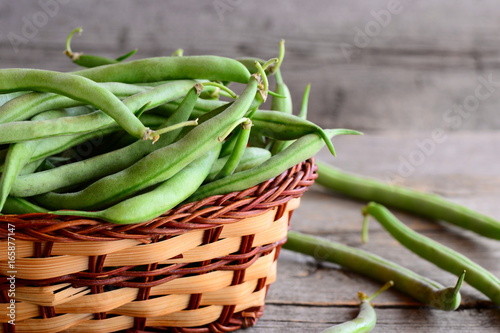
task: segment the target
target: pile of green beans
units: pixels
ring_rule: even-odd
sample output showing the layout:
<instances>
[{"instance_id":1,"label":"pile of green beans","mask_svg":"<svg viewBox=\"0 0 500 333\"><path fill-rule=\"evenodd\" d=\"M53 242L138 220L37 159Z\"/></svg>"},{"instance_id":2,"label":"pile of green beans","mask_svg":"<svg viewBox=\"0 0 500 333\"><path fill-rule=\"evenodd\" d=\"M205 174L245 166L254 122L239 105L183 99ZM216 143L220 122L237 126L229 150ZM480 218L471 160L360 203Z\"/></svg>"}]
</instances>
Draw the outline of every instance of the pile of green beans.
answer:
<instances>
[{"instance_id":1,"label":"pile of green beans","mask_svg":"<svg viewBox=\"0 0 500 333\"><path fill-rule=\"evenodd\" d=\"M234 59L215 55L184 56L182 49L171 55L129 60L136 50L115 59L73 51L70 44L73 36L83 30L77 27L67 37L65 53L74 64L85 68L66 72L21 68L0 69L0 214L17 214L42 212L95 218L118 224L139 223L153 219L180 204L213 195L246 189L277 176L288 168L311 157L325 145L334 153L331 137L341 134L360 134L355 131L340 129L324 129L294 113L291 95L284 81L280 68L284 58L284 41L279 42L278 56L267 61L249 58ZM272 96L270 103L272 111L262 110L268 95Z\"/></svg>"}]
</instances>

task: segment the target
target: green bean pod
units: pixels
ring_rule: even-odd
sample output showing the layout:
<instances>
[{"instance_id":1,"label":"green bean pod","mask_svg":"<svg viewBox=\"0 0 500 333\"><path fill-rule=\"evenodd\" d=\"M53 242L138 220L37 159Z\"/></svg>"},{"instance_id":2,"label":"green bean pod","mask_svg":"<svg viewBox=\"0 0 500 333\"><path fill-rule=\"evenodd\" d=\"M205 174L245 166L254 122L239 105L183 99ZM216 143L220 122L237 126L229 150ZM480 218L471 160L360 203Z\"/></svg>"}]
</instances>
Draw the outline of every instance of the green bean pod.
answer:
<instances>
[{"instance_id":1,"label":"green bean pod","mask_svg":"<svg viewBox=\"0 0 500 333\"><path fill-rule=\"evenodd\" d=\"M100 179L81 191L70 193L48 193L37 197L37 201L43 205L55 209L75 209L84 210L104 208L132 195L137 192L150 186L168 179L179 171L192 161L206 152L220 142L219 137L225 131L237 120L244 116L256 96L258 83L258 78L252 77L242 94L225 111L195 127L178 141L168 146L155 150L128 168L119 172Z\"/></svg>"},{"instance_id":2,"label":"green bean pod","mask_svg":"<svg viewBox=\"0 0 500 333\"><path fill-rule=\"evenodd\" d=\"M26 94L26 92L16 92L12 93L1 93L0 96L0 107L11 100L24 94Z\"/></svg>"},{"instance_id":3,"label":"green bean pod","mask_svg":"<svg viewBox=\"0 0 500 333\"><path fill-rule=\"evenodd\" d=\"M461 205L455 203L435 194L426 193L395 185L389 185L371 178L361 176L346 172L320 161L317 161L318 168L318 177L316 183L330 189L357 199L365 201L376 201L381 204L396 208L428 218L445 221L489 238L500 240L500 221L494 219L479 213Z\"/></svg>"},{"instance_id":4,"label":"green bean pod","mask_svg":"<svg viewBox=\"0 0 500 333\"><path fill-rule=\"evenodd\" d=\"M29 162L32 156L36 150L38 145L38 141L26 141L19 143L11 144L8 150L4 164L4 167L0 175L0 211L2 211L4 205L9 195L14 182L23 169ZM35 120L46 120L60 117L66 114L64 111L47 111L34 117Z\"/></svg>"},{"instance_id":5,"label":"green bean pod","mask_svg":"<svg viewBox=\"0 0 500 333\"><path fill-rule=\"evenodd\" d=\"M14 197L8 196L2 210L0 210L0 215L5 214L19 214L40 213L47 213L48 210L33 203L25 199L21 198ZM1 215L0 220L1 222Z\"/></svg>"},{"instance_id":6,"label":"green bean pod","mask_svg":"<svg viewBox=\"0 0 500 333\"><path fill-rule=\"evenodd\" d=\"M0 143L7 143L24 141L59 135L64 135L82 133L92 131L109 126L116 122L109 115L101 111L96 111L91 113L78 116L36 121L23 121L0 124ZM185 94L188 90L192 88L195 82L191 80L183 80L159 86L141 93L133 95L123 100L123 104L126 110L140 110L144 105L148 105L143 110L153 108L170 100ZM127 111L129 115L134 116L132 112Z\"/></svg>"},{"instance_id":7,"label":"green bean pod","mask_svg":"<svg viewBox=\"0 0 500 333\"><path fill-rule=\"evenodd\" d=\"M91 212L87 211L55 211L50 213L62 215L72 215L85 217L102 219L113 223L122 224L130 224L144 222L154 219L180 203L195 191L198 186L204 181L210 170L220 151L221 142L213 147L206 153L192 162L182 169L176 174L152 190L135 196L120 202L104 210Z\"/></svg>"},{"instance_id":8,"label":"green bean pod","mask_svg":"<svg viewBox=\"0 0 500 333\"><path fill-rule=\"evenodd\" d=\"M281 75L281 71L278 69L275 74L275 78L276 82L275 87L275 92L280 95L284 96L284 98L275 96L272 96L271 103L271 110L282 112L289 114L293 114L293 103L291 94L288 87L284 82ZM273 155L284 149L288 142L281 140L273 140L271 144L270 150Z\"/></svg>"},{"instance_id":9,"label":"green bean pod","mask_svg":"<svg viewBox=\"0 0 500 333\"><path fill-rule=\"evenodd\" d=\"M254 125L254 131L255 131L269 138L280 140L294 140L309 133L316 133L321 136L331 153L335 156L335 149L323 129L317 125L311 122L293 115L281 112L272 111L258 110L251 118Z\"/></svg>"},{"instance_id":10,"label":"green bean pod","mask_svg":"<svg viewBox=\"0 0 500 333\"><path fill-rule=\"evenodd\" d=\"M450 311L457 309L461 301L461 296L459 291L463 280L463 274L454 287L446 288L437 282L416 273L391 261L369 252L325 239L311 236L294 231L289 231L287 241L282 248L311 256L315 259L334 263L355 272L381 282L394 281L394 287L405 294L424 304L441 310Z\"/></svg>"},{"instance_id":11,"label":"green bean pod","mask_svg":"<svg viewBox=\"0 0 500 333\"><path fill-rule=\"evenodd\" d=\"M234 172L235 173L250 169L255 167L261 164L265 161L271 157L271 153L266 149L254 147L246 147L240 160ZM207 177L207 181L213 179L220 171L224 166L229 158L229 155L225 155L227 156L219 157L212 167L211 171Z\"/></svg>"},{"instance_id":12,"label":"green bean pod","mask_svg":"<svg viewBox=\"0 0 500 333\"><path fill-rule=\"evenodd\" d=\"M247 120L242 123L240 130L237 134L235 143L229 156L225 164L218 173L212 180L214 180L226 177L234 173L237 167L240 162L245 151L247 146L252 124L251 120L247 118Z\"/></svg>"},{"instance_id":13,"label":"green bean pod","mask_svg":"<svg viewBox=\"0 0 500 333\"><path fill-rule=\"evenodd\" d=\"M105 82L109 81L129 83L142 83L169 80L194 79L203 79L213 81L223 81L243 83L247 83L250 73L243 64L233 59L217 56L207 56L159 57L154 57L107 65L77 71L73 73L90 79L97 82Z\"/></svg>"},{"instance_id":14,"label":"green bean pod","mask_svg":"<svg viewBox=\"0 0 500 333\"><path fill-rule=\"evenodd\" d=\"M26 120L40 113L48 110L63 109L72 107L85 105L85 103L65 96L51 93L41 92L30 92L14 98L0 107L0 124L15 121ZM115 82L106 82L98 84L107 89L116 96L121 98L144 92L151 88Z\"/></svg>"},{"instance_id":15,"label":"green bean pod","mask_svg":"<svg viewBox=\"0 0 500 333\"><path fill-rule=\"evenodd\" d=\"M111 117L124 129L132 135L140 139L157 141L158 137L151 129L145 127L135 115L114 95L108 90L93 81L80 76L66 73L52 71L32 69L0 69L0 92L11 92L31 90L37 91L57 93L83 102L92 105L101 110Z\"/></svg>"},{"instance_id":16,"label":"green bean pod","mask_svg":"<svg viewBox=\"0 0 500 333\"><path fill-rule=\"evenodd\" d=\"M494 275L486 269L471 260L462 254L447 247L429 238L414 231L405 225L394 216L388 209L381 205L371 201L363 210L363 214L367 216L371 215L397 240L404 246L416 254L446 271L459 276L466 270L465 281L488 297L495 303L500 305L500 280Z\"/></svg>"},{"instance_id":17,"label":"green bean pod","mask_svg":"<svg viewBox=\"0 0 500 333\"><path fill-rule=\"evenodd\" d=\"M73 52L71 49L71 42L72 38L75 33L82 34L80 33L84 30L80 27L71 31L67 38L66 43L66 48L64 53L72 60L72 62L83 67L90 68L110 64L118 63L128 58L136 53L137 49L131 51L115 59L100 56L90 55L85 54L78 52Z\"/></svg>"},{"instance_id":18,"label":"green bean pod","mask_svg":"<svg viewBox=\"0 0 500 333\"><path fill-rule=\"evenodd\" d=\"M360 301L360 310L356 318L346 322L333 326L322 331L321 333L367 333L372 331L376 324L377 316L375 311L370 302L380 294L380 293L393 286L393 281L389 281L382 287L372 295L368 296L361 292L358 293L358 297Z\"/></svg>"},{"instance_id":19,"label":"green bean pod","mask_svg":"<svg viewBox=\"0 0 500 333\"><path fill-rule=\"evenodd\" d=\"M324 140L320 135L315 133L305 135L298 139L286 149L267 160L263 163L256 167L209 183L202 186L187 200L192 201L196 201L209 196L229 193L246 189L273 178L295 165L312 157L325 145ZM356 134L360 134L360 132L346 129L328 129L324 132L329 139L337 135Z\"/></svg>"},{"instance_id":20,"label":"green bean pod","mask_svg":"<svg viewBox=\"0 0 500 333\"><path fill-rule=\"evenodd\" d=\"M161 135L159 141L153 145L143 141L136 141L128 146L86 159L72 163L60 166L60 167L19 177L15 181L10 193L16 196L22 197L38 195L67 187L73 185L88 182L120 171L130 166L154 150L168 145L176 139L180 130L176 130ZM186 95L183 102L179 106L176 112L171 115L166 122L162 124L159 128L164 128L188 120L193 107L198 97L199 88L197 83Z\"/></svg>"}]
</instances>

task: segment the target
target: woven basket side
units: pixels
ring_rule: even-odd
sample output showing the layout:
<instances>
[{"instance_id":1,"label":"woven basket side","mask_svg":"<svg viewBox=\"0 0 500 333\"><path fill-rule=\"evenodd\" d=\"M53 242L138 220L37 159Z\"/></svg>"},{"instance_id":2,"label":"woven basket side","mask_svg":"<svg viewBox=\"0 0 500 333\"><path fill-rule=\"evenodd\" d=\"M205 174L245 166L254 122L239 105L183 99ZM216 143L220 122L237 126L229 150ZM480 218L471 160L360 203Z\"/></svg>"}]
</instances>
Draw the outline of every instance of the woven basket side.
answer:
<instances>
[{"instance_id":1,"label":"woven basket side","mask_svg":"<svg viewBox=\"0 0 500 333\"><path fill-rule=\"evenodd\" d=\"M312 161L307 161L288 170L276 178L244 191L213 197L178 207L151 221L136 225L120 225L68 216L60 217L48 214L31 214L11 216L0 216L0 240L5 233L5 224L15 223L17 240L16 263L16 326L8 324L8 257L0 255L0 321L4 332L112 332L123 330L138 332L155 332L166 331L192 333L226 332L253 325L262 314L267 290L276 279L276 267L279 251L286 238L292 213L300 204L300 197L314 181L316 169ZM0 242L0 248L8 246L5 239Z\"/></svg>"}]
</instances>

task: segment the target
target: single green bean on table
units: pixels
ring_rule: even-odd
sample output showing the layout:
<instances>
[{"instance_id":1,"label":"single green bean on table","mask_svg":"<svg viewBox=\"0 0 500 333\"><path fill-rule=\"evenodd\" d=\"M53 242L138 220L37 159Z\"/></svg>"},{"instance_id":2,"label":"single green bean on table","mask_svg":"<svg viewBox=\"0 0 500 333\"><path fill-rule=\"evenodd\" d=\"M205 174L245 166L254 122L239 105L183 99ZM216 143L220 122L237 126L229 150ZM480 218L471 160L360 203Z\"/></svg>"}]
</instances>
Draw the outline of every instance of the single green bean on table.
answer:
<instances>
[{"instance_id":1,"label":"single green bean on table","mask_svg":"<svg viewBox=\"0 0 500 333\"><path fill-rule=\"evenodd\" d=\"M48 120L9 122L4 124L0 124L0 143L7 143L24 141L59 135L63 135L83 133L114 125L116 122L106 113L99 110L91 113L78 116L57 118ZM142 106L147 105L144 109L150 109L183 95L197 83L188 79L162 85L124 99L122 104L127 111L128 115L132 116L143 125L130 110L139 110Z\"/></svg>"},{"instance_id":2,"label":"single green bean on table","mask_svg":"<svg viewBox=\"0 0 500 333\"><path fill-rule=\"evenodd\" d=\"M30 118L39 113L49 110L68 108L76 106L86 105L85 103L65 96L52 93L42 92L30 92L14 98L0 107L0 124L15 121L25 120ZM98 84L120 98L126 97L146 91L149 87L133 85L115 82L104 82Z\"/></svg>"},{"instance_id":3,"label":"single green bean on table","mask_svg":"<svg viewBox=\"0 0 500 333\"><path fill-rule=\"evenodd\" d=\"M200 187L188 200L191 201L196 201L209 196L225 194L246 189L273 178L295 165L312 157L325 145L324 140L318 133L311 133L303 136L297 140L283 151L275 155L258 166L206 184ZM360 132L346 129L328 129L324 132L329 139L337 135L360 134Z\"/></svg>"},{"instance_id":4,"label":"single green bean on table","mask_svg":"<svg viewBox=\"0 0 500 333\"><path fill-rule=\"evenodd\" d=\"M155 150L128 168L98 180L81 191L69 193L48 193L38 196L36 200L44 206L55 209L76 209L83 210L104 208L159 182L166 180L174 175L191 162L206 152L219 142L219 136L230 127L246 113L249 107L257 96L258 77L253 76L238 99L233 102L225 111L191 129L186 135L171 145Z\"/></svg>"},{"instance_id":5,"label":"single green bean on table","mask_svg":"<svg viewBox=\"0 0 500 333\"><path fill-rule=\"evenodd\" d=\"M413 271L387 259L381 257L373 253L322 238L311 236L295 231L289 231L287 241L282 248L311 256L318 260L332 262L359 274L366 276L383 283L392 280L395 288L416 300L424 304L441 310L450 311L457 309L461 301L461 296L459 291L463 280L463 275L458 279L457 284L453 287L446 288L437 282L418 274Z\"/></svg>"},{"instance_id":6,"label":"single green bean on table","mask_svg":"<svg viewBox=\"0 0 500 333\"><path fill-rule=\"evenodd\" d=\"M91 181L120 171L130 166L154 150L169 145L176 139L181 130L176 130L161 135L159 141L153 145L143 141L136 141L129 145L97 156L61 166L57 168L19 177L15 181L11 190L11 194L19 197L32 196L41 194L60 189L73 185ZM188 120L193 107L198 97L199 89L198 83L194 85L187 93L182 102L174 113L158 128L164 128Z\"/></svg>"},{"instance_id":7,"label":"single green bean on table","mask_svg":"<svg viewBox=\"0 0 500 333\"><path fill-rule=\"evenodd\" d=\"M96 218L119 224L128 224L144 222L155 218L166 212L180 203L195 191L202 183L208 174L220 151L221 143L219 142L208 151L190 163L176 174L152 190L135 196L120 202L110 207L100 211L55 211L50 213L62 215L73 215L85 217Z\"/></svg>"},{"instance_id":8,"label":"single green bean on table","mask_svg":"<svg viewBox=\"0 0 500 333\"><path fill-rule=\"evenodd\" d=\"M444 221L472 231L486 237L500 240L500 221L494 219L446 199L438 195L418 191L405 187L394 185L390 185L374 179L345 172L328 164L321 161L317 161L318 169L318 176L316 183L330 189L357 199L365 201L375 201L381 204L406 211L421 216Z\"/></svg>"},{"instance_id":9,"label":"single green bean on table","mask_svg":"<svg viewBox=\"0 0 500 333\"><path fill-rule=\"evenodd\" d=\"M361 292L358 292L358 297L360 301L360 310L356 318L346 322L333 326L322 331L321 333L367 333L372 331L376 324L377 318L376 313L370 302L375 298L381 293L389 288L394 285L393 281L389 281L383 286L373 294L369 296Z\"/></svg>"},{"instance_id":10,"label":"single green bean on table","mask_svg":"<svg viewBox=\"0 0 500 333\"><path fill-rule=\"evenodd\" d=\"M45 70L27 69L0 69L0 92L11 92L32 90L36 91L57 93L86 103L92 105L101 110L111 117L124 129L132 135L140 139L157 141L158 137L151 129L145 127L129 108L125 105L114 95L108 90L91 80L80 76L66 73Z\"/></svg>"},{"instance_id":11,"label":"single green bean on table","mask_svg":"<svg viewBox=\"0 0 500 333\"><path fill-rule=\"evenodd\" d=\"M412 230L400 221L385 207L376 203L372 202L363 208L363 214L367 216L372 216L397 240L404 246L416 254L443 269L455 275L460 276L464 270L467 272L465 276L465 281L488 297L495 303L500 305L500 280L493 274L464 255L429 238Z\"/></svg>"}]
</instances>

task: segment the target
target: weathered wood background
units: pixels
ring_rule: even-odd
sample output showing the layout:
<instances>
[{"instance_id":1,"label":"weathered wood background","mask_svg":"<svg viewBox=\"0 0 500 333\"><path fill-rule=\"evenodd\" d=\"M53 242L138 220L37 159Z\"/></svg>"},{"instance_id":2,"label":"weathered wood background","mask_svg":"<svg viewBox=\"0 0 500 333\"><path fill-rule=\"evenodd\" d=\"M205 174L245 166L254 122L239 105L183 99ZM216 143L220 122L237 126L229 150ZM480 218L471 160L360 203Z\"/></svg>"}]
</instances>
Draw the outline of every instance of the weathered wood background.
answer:
<instances>
[{"instance_id":1,"label":"weathered wood background","mask_svg":"<svg viewBox=\"0 0 500 333\"><path fill-rule=\"evenodd\" d=\"M327 127L338 126L377 130L392 128L404 130L426 130L437 127L458 130L500 128L500 118L496 116L500 98L500 69L500 24L497 1L411 1L407 0L339 1L318 0L307 2L295 0L264 1L222 0L196 1L124 0L97 1L55 0L1 0L0 5L0 55L2 67L33 67L62 70L74 68L62 54L65 38L70 30L81 25L84 29L83 35L74 39L74 49L107 56L116 56L134 48L140 49L136 57L169 55L179 47L187 54L215 54L233 57L252 56L267 58L276 56L278 40L286 39L287 52L282 70L298 105L306 83L311 83L310 118ZM482 76L496 82L492 94L476 103L467 96L474 96ZM462 117L452 107L469 103L471 107Z\"/></svg>"},{"instance_id":2,"label":"weathered wood background","mask_svg":"<svg viewBox=\"0 0 500 333\"><path fill-rule=\"evenodd\" d=\"M135 58L170 54L181 47L187 55L214 54L232 57L249 56L268 58L276 56L278 40L286 39L286 55L282 72L298 106L305 84L312 83L309 118L325 127L345 127L364 130L365 137L345 137L334 139L339 157L334 159L324 151L318 156L351 171L437 193L499 219L500 177L499 168L500 42L500 12L497 1L411 1L407 0L341 1L316 0L312 1L285 0L273 1L211 0L207 1L113 0L106 1L46 0L0 0L0 67L31 67L71 71L74 67L62 53L66 36L74 27L83 26L84 34L73 41L73 50L113 57L135 48L140 49ZM250 332L317 332L329 325L350 319L356 314L355 295L359 289L371 294L380 285L332 265L318 264L303 256L283 251L280 261L278 282L270 288L266 314ZM292 223L296 229L364 248L394 260L447 285L454 284L454 277L422 261L388 237L376 223L372 224L372 241L365 246L359 243L360 203L332 195L315 186L304 196L303 205L295 214ZM375 332L498 332L500 327L500 310L466 284L463 295L464 301L459 311L447 313L420 306L396 291L385 292L376 302L379 319ZM397 214L412 227L456 249L462 250L500 277L500 244L460 230L402 214Z\"/></svg>"}]
</instances>

